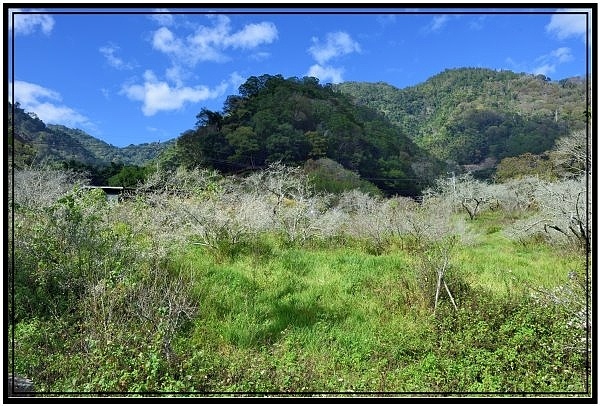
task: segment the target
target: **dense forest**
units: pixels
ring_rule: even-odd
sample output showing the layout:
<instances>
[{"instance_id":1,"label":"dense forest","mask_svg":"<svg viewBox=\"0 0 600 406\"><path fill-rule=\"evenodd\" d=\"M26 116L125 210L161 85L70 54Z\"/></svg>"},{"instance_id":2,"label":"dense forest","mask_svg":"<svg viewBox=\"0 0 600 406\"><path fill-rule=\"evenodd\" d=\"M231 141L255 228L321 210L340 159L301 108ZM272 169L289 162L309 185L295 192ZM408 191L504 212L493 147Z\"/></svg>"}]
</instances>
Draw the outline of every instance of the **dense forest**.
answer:
<instances>
[{"instance_id":1,"label":"dense forest","mask_svg":"<svg viewBox=\"0 0 600 406\"><path fill-rule=\"evenodd\" d=\"M383 113L418 145L442 160L449 161L462 165L474 165L486 162L496 163L507 157L515 157L525 153L538 155L552 148L556 139L572 131L585 128L586 118L586 80L581 78L569 78L554 82L542 75L519 74L509 71L498 71L481 68L448 69L415 86L399 89L385 83L365 83L347 82L334 86L338 90L351 96L357 104L371 107Z\"/></svg>"},{"instance_id":2,"label":"dense forest","mask_svg":"<svg viewBox=\"0 0 600 406\"><path fill-rule=\"evenodd\" d=\"M188 167L201 166L217 169L225 173L232 173L263 168L268 164L280 161L290 165L301 165L309 159L328 158L357 173L364 179L371 181L387 194L415 195L441 172L443 165L414 143L382 115L367 107L354 105L349 98L338 92L334 92L330 85L321 86L315 78L284 78L280 75L263 75L259 77L251 77L239 88L240 96L228 96L221 113L204 109L199 113L196 128L185 132L178 140L178 152L182 163Z\"/></svg>"}]
</instances>

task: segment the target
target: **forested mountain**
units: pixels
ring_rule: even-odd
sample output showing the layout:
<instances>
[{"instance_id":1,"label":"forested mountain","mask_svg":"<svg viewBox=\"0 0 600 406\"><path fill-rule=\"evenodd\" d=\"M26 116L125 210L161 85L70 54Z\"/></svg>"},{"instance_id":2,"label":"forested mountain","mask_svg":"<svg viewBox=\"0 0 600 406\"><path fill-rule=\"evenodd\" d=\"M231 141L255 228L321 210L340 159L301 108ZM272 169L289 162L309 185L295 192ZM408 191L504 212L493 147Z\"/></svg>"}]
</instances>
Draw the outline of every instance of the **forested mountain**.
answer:
<instances>
[{"instance_id":1,"label":"forested mountain","mask_svg":"<svg viewBox=\"0 0 600 406\"><path fill-rule=\"evenodd\" d=\"M39 118L15 105L13 119L9 102L9 153L15 150L15 167L43 161L66 163L67 167L82 169L98 168L96 181L132 185L142 178L147 168L139 168L155 160L163 166L209 167L225 173L243 173L263 168L276 161L289 165L303 166L320 177L315 183L332 190L348 185L362 184L367 191L369 181L387 194L415 195L448 171L472 171L480 177L490 177L504 158L529 157L545 163L544 152L552 149L557 139L586 127L586 80L581 78L570 78L555 82L544 76L476 68L449 69L415 86L399 89L385 83L366 83L348 82L336 85L321 85L316 78L285 78L280 75L251 76L239 89L239 94L227 97L221 111L200 110L195 128L185 131L178 139L163 143L151 143L118 148L97 139L82 131L57 125L45 125Z\"/></svg>"},{"instance_id":2,"label":"forested mountain","mask_svg":"<svg viewBox=\"0 0 600 406\"><path fill-rule=\"evenodd\" d=\"M63 135L66 135L77 141L97 158L102 162L110 163L111 162L121 162L126 164L139 165L144 165L159 155L168 145L175 141L168 141L165 143L160 143L156 142L131 145L124 147L116 147L98 139L78 129L73 129L58 125L49 125L48 128Z\"/></svg>"},{"instance_id":3,"label":"forested mountain","mask_svg":"<svg viewBox=\"0 0 600 406\"><path fill-rule=\"evenodd\" d=\"M34 162L49 161L64 161L75 160L82 163L92 165L99 163L98 159L78 141L58 130L54 130L50 128L32 112L25 112L17 103L14 108L14 119L11 114L12 106L8 104L9 148L14 145L15 151L15 165L30 164ZM13 150L9 150L9 156ZM12 126L13 131L9 130ZM14 140L9 137L13 136Z\"/></svg>"},{"instance_id":4,"label":"forested mountain","mask_svg":"<svg viewBox=\"0 0 600 406\"><path fill-rule=\"evenodd\" d=\"M252 76L240 86L238 95L228 97L221 113L204 109L199 113L196 128L187 131L178 139L177 152L182 164L189 166L208 166L226 173L233 173L263 168L270 163L281 161L287 164L299 165L310 159L328 158L359 174L364 179L369 180L385 192L409 195L417 193L443 171L443 163L435 159L406 136L401 129L370 107L354 104L349 97L333 90L331 85L320 85L315 78L284 78L280 75L263 75L259 77Z\"/></svg>"},{"instance_id":5,"label":"forested mountain","mask_svg":"<svg viewBox=\"0 0 600 406\"><path fill-rule=\"evenodd\" d=\"M35 162L73 162L95 167L107 166L111 164L134 165L144 165L158 156L160 152L175 141L171 141L164 143L148 143L137 145L132 145L122 148L116 147L98 139L78 129L73 129L60 125L47 125L32 112L25 112L17 103L14 107L14 120L12 116L12 104L8 103L9 148L15 147L15 166L28 165ZM12 157L12 148L8 153ZM9 129L13 127L14 132Z\"/></svg>"},{"instance_id":6,"label":"forested mountain","mask_svg":"<svg viewBox=\"0 0 600 406\"><path fill-rule=\"evenodd\" d=\"M447 70L415 86L399 89L385 83L367 83L347 82L335 86L336 90L351 96L357 104L371 107L384 114L418 145L430 152L440 159L466 165L498 161L506 157L516 156L527 152L537 154L552 148L556 139L578 129L585 128L586 94L585 78L570 78L555 82L542 75L519 74L508 71L498 71L480 68L463 68Z\"/></svg>"}]
</instances>

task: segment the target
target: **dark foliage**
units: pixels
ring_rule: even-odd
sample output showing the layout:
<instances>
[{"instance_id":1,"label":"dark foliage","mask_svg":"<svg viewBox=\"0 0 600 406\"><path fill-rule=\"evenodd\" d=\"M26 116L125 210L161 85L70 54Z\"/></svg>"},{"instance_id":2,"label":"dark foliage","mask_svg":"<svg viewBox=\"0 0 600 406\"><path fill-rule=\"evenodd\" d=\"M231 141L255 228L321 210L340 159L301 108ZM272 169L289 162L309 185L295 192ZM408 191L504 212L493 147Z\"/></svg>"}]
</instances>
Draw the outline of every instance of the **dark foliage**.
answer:
<instances>
[{"instance_id":1,"label":"dark foliage","mask_svg":"<svg viewBox=\"0 0 600 406\"><path fill-rule=\"evenodd\" d=\"M240 96L228 96L221 113L202 109L197 118L196 127L183 133L178 140L178 153L183 164L189 167L206 166L228 173L234 173L260 169L273 162L282 161L289 165L301 165L308 159L329 158L339 163L345 168L372 182L385 192L392 194L415 195L434 177L424 176L425 172L415 173L414 167L429 161L433 163L433 173L438 174L443 165L417 146L397 127L380 114L369 108L355 105L347 96L333 91L332 86L320 86L317 79L309 77L284 79L281 75L251 77L239 88Z\"/></svg>"}]
</instances>

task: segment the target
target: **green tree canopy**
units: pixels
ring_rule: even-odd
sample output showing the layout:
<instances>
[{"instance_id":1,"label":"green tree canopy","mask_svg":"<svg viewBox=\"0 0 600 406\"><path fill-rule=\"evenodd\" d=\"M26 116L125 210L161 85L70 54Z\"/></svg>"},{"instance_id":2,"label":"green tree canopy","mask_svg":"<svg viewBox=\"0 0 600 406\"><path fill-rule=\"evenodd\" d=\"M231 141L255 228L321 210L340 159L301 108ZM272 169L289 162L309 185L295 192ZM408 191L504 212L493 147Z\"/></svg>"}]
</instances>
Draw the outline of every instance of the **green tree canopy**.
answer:
<instances>
[{"instance_id":1,"label":"green tree canopy","mask_svg":"<svg viewBox=\"0 0 600 406\"><path fill-rule=\"evenodd\" d=\"M331 86L321 86L316 78L305 77L284 79L281 75L250 76L239 88L240 95L229 96L225 101L222 114L203 108L197 116L196 128L184 132L178 140L178 149L182 163L189 167L204 166L220 170L227 173L264 168L268 164L280 161L289 165L301 165L311 158L329 158L362 176L377 179L373 182L389 193L413 194L418 192L419 186L407 186L404 180L417 178L411 167L412 162L430 159L440 170L442 165L417 146L395 126L379 113L366 107L355 105L348 96L334 91ZM389 181L394 176L403 179Z\"/></svg>"}]
</instances>

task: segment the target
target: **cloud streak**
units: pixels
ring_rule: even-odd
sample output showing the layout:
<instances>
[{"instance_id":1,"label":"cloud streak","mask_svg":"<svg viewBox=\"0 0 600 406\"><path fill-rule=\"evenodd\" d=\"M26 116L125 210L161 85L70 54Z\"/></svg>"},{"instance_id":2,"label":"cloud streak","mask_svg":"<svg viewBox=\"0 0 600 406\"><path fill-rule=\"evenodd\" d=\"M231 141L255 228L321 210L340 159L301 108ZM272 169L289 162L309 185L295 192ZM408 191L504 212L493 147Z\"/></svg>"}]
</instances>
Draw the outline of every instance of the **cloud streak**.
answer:
<instances>
[{"instance_id":1,"label":"cloud streak","mask_svg":"<svg viewBox=\"0 0 600 406\"><path fill-rule=\"evenodd\" d=\"M438 31L442 29L447 23L449 20L449 16L447 15L444 15L440 16L435 16L432 20L430 24L428 26L428 31Z\"/></svg>"},{"instance_id":2,"label":"cloud streak","mask_svg":"<svg viewBox=\"0 0 600 406\"><path fill-rule=\"evenodd\" d=\"M172 14L169 14L169 10L165 8L158 8L153 10L156 14L151 14L150 13L149 18L157 23L162 26L170 26L174 24L174 18Z\"/></svg>"},{"instance_id":3,"label":"cloud streak","mask_svg":"<svg viewBox=\"0 0 600 406\"><path fill-rule=\"evenodd\" d=\"M558 66L569 62L574 59L571 49L567 47L560 47L546 54L540 56L535 59L533 63L520 63L515 61L511 58L506 58L506 63L509 64L510 68L514 70L518 70L532 73L533 74L542 74L546 76L555 73Z\"/></svg>"},{"instance_id":4,"label":"cloud streak","mask_svg":"<svg viewBox=\"0 0 600 406\"><path fill-rule=\"evenodd\" d=\"M433 17L430 22L421 28L421 33L426 34L434 33L438 33L445 29L450 22L457 19L461 18L461 15L453 14L441 14ZM480 18L476 20L469 19L468 27L473 30L481 29L483 20L484 19Z\"/></svg>"},{"instance_id":5,"label":"cloud streak","mask_svg":"<svg viewBox=\"0 0 600 406\"><path fill-rule=\"evenodd\" d=\"M123 70L128 70L133 68L132 64L124 62L121 58L116 55L120 48L118 46L111 44L104 46L99 48L99 52L104 56L108 64L112 67L116 69Z\"/></svg>"}]
</instances>

